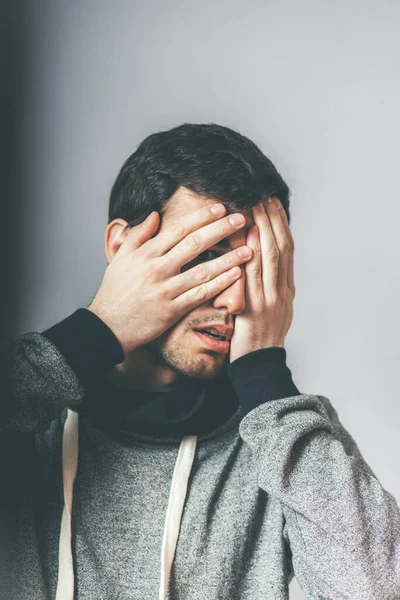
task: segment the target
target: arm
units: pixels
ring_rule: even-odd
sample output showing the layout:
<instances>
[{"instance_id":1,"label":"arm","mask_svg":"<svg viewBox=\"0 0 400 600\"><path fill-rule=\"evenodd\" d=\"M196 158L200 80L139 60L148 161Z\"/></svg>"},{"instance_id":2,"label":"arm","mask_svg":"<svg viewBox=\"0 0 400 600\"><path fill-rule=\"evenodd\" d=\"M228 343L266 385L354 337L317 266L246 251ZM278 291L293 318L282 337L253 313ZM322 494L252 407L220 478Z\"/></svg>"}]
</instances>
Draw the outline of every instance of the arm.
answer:
<instances>
[{"instance_id":1,"label":"arm","mask_svg":"<svg viewBox=\"0 0 400 600\"><path fill-rule=\"evenodd\" d=\"M395 498L381 486L380 482L362 456L354 440L340 422L336 411L327 397L300 393L273 399L268 398L266 390L274 386L274 373L280 373L268 359L268 350L246 354L230 365L229 372L235 389L245 409L245 415L239 426L239 434L252 450L260 488L281 501L286 521L283 534L291 549L294 572L303 590L309 598L365 600L395 600L400 598L400 510Z\"/></svg>"},{"instance_id":2,"label":"arm","mask_svg":"<svg viewBox=\"0 0 400 600\"><path fill-rule=\"evenodd\" d=\"M124 359L124 354L117 339L111 330L102 320L89 310L80 308L67 318L42 333L31 332L21 335L5 348L3 345L0 355L0 384L2 404L0 430L24 432L45 431L62 410L67 406L76 411L84 400L84 386L103 370L111 367Z\"/></svg>"}]
</instances>

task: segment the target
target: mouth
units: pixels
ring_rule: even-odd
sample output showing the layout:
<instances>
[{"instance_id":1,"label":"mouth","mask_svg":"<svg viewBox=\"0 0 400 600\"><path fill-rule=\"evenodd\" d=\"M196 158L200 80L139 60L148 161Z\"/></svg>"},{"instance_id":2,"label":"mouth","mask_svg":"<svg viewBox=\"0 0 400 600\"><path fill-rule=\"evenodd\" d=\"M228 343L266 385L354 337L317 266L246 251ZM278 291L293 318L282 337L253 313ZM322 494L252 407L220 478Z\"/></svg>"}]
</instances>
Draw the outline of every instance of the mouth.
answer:
<instances>
[{"instance_id":1,"label":"mouth","mask_svg":"<svg viewBox=\"0 0 400 600\"><path fill-rule=\"evenodd\" d=\"M212 332L208 330L193 330L200 340L209 347L216 351L224 354L228 352L230 347L230 342L223 336Z\"/></svg>"}]
</instances>

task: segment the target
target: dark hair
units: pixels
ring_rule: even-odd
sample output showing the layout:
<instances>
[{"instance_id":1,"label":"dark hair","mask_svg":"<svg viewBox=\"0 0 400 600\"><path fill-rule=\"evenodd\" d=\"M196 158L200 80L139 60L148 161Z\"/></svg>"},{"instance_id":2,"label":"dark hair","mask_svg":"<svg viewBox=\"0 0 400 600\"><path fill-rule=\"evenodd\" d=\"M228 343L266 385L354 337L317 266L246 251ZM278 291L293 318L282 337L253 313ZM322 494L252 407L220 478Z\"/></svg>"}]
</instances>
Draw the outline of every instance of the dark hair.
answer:
<instances>
[{"instance_id":1,"label":"dark hair","mask_svg":"<svg viewBox=\"0 0 400 600\"><path fill-rule=\"evenodd\" d=\"M243 210L257 204L264 194L276 195L281 201L290 223L289 201L290 193L288 186L272 163L251 140L233 129L213 123L207 124L185 123L169 130L151 134L142 141L135 152L124 162L111 190L109 205L109 222L117 218L125 219L131 227L141 223L153 210L162 215L168 201L181 185L200 195L220 201L231 210Z\"/></svg>"}]
</instances>

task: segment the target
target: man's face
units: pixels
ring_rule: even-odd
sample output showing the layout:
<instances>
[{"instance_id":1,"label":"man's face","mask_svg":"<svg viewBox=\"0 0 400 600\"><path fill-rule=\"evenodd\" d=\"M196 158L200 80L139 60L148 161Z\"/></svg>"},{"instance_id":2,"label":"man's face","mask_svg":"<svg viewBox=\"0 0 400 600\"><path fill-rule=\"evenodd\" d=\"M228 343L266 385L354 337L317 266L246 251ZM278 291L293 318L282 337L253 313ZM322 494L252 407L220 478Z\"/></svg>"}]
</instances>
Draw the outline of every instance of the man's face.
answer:
<instances>
[{"instance_id":1,"label":"man's face","mask_svg":"<svg viewBox=\"0 0 400 600\"><path fill-rule=\"evenodd\" d=\"M162 335L146 346L151 354L155 355L173 370L185 376L203 379L214 379L229 365L229 352L224 354L211 348L196 334L195 329L209 326L216 324L234 327L234 315L241 313L245 307L245 274L243 266L241 277L220 293L188 313ZM168 228L170 221L197 210L203 206L213 204L218 200L212 199L206 199L181 186L170 200L162 216L161 223L158 233ZM241 229L210 248L182 268L181 272L190 269L201 261L209 261L223 254L246 244L247 232L254 223L252 212L251 208L241 211L234 211L227 209L226 215L236 212L243 214L246 218L246 223Z\"/></svg>"}]
</instances>

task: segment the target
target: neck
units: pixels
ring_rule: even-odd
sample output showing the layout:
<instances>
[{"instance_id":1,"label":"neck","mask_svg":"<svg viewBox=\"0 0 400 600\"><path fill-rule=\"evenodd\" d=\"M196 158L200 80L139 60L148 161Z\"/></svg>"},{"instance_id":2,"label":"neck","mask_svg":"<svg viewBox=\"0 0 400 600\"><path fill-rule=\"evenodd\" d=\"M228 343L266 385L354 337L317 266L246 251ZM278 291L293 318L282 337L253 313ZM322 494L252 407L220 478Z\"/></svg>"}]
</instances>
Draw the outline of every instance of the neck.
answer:
<instances>
[{"instance_id":1,"label":"neck","mask_svg":"<svg viewBox=\"0 0 400 600\"><path fill-rule=\"evenodd\" d=\"M108 372L107 377L108 381L117 387L123 388L129 390L138 390L142 391L166 393L171 392L177 389L179 385L188 379L173 370L165 364L161 357L148 346L144 346L127 354L123 362L116 365Z\"/></svg>"}]
</instances>

